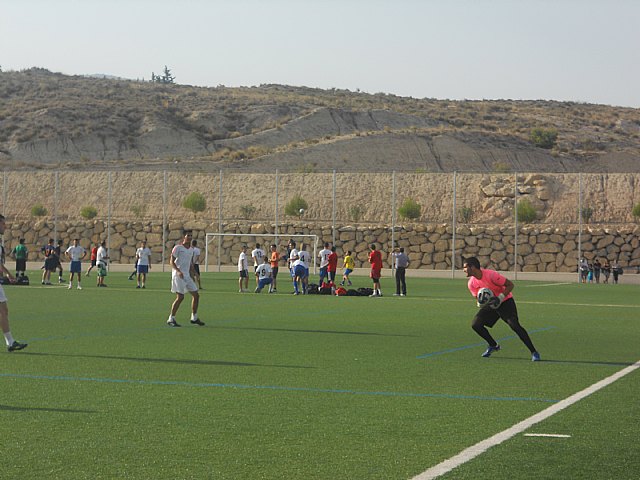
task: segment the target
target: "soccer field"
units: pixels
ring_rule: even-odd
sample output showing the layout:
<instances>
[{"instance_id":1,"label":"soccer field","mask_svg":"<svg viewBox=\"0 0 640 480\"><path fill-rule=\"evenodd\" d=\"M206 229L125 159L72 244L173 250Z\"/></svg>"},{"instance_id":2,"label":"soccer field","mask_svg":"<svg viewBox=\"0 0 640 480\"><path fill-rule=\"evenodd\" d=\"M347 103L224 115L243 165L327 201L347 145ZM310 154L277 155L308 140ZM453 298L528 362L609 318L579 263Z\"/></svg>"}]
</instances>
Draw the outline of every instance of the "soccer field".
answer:
<instances>
[{"instance_id":1,"label":"soccer field","mask_svg":"<svg viewBox=\"0 0 640 480\"><path fill-rule=\"evenodd\" d=\"M165 323L173 296L169 291L170 274L151 272L146 290L137 290L124 272L107 276L108 289L95 288L95 276L83 279L83 291L56 286L6 287L13 336L30 344L23 352L2 353L0 367L0 478L139 479L409 479L626 368L640 360L640 299L637 286L516 282L515 294L520 318L542 356L542 362L531 362L530 353L503 321L491 330L503 348L489 359L479 357L486 345L469 327L476 308L463 280L409 278L409 297L394 297L391 278L382 279L383 298L295 296L281 274L278 294L238 294L235 274L203 274L200 313L206 327L188 325L188 295L177 317L183 328L169 328ZM639 471L640 370L636 370L439 477L445 479L583 479L636 479ZM370 286L369 278L353 277L355 287Z\"/></svg>"}]
</instances>

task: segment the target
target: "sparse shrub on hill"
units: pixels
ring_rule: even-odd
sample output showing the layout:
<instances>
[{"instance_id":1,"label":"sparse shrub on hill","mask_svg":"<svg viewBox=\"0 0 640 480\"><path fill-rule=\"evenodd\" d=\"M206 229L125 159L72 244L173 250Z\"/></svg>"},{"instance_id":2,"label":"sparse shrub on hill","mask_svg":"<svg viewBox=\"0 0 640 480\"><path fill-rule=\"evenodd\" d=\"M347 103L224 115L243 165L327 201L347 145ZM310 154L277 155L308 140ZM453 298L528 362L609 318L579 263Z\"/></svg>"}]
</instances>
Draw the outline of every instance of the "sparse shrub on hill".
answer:
<instances>
[{"instance_id":1,"label":"sparse shrub on hill","mask_svg":"<svg viewBox=\"0 0 640 480\"><path fill-rule=\"evenodd\" d=\"M192 192L183 200L182 205L185 208L192 211L194 213L194 217L198 213L204 211L206 208L206 200L203 194L199 192Z\"/></svg>"},{"instance_id":2,"label":"sparse shrub on hill","mask_svg":"<svg viewBox=\"0 0 640 480\"><path fill-rule=\"evenodd\" d=\"M590 221L592 217L593 213L593 209L590 207L583 207L581 211L581 215L584 222L588 224Z\"/></svg>"},{"instance_id":3,"label":"sparse shrub on hill","mask_svg":"<svg viewBox=\"0 0 640 480\"><path fill-rule=\"evenodd\" d=\"M537 219L537 213L534 207L529 200L525 198L518 201L517 204L517 218L518 222L525 223L531 223Z\"/></svg>"},{"instance_id":4,"label":"sparse shrub on hill","mask_svg":"<svg viewBox=\"0 0 640 480\"><path fill-rule=\"evenodd\" d=\"M289 216L301 216L300 210L302 209L303 211L308 209L308 204L300 194L296 194L291 199L285 206L285 214Z\"/></svg>"},{"instance_id":5,"label":"sparse shrub on hill","mask_svg":"<svg viewBox=\"0 0 640 480\"><path fill-rule=\"evenodd\" d=\"M420 217L421 213L421 205L417 203L414 199L410 198L406 198L398 210L398 212L401 218L409 220L414 220Z\"/></svg>"},{"instance_id":6,"label":"sparse shrub on hill","mask_svg":"<svg viewBox=\"0 0 640 480\"><path fill-rule=\"evenodd\" d=\"M632 210L632 215L633 215L635 220L638 221L636 220L640 219L640 203L639 203L635 205Z\"/></svg>"},{"instance_id":7,"label":"sparse shrub on hill","mask_svg":"<svg viewBox=\"0 0 640 480\"><path fill-rule=\"evenodd\" d=\"M558 131L554 128L547 129L538 127L532 130L530 135L530 139L533 144L538 147L546 149L550 149L554 147L556 143L558 135Z\"/></svg>"},{"instance_id":8,"label":"sparse shrub on hill","mask_svg":"<svg viewBox=\"0 0 640 480\"><path fill-rule=\"evenodd\" d=\"M83 206L80 212L80 215L84 218L89 220L92 219L97 216L97 212L98 213L96 208L92 206Z\"/></svg>"},{"instance_id":9,"label":"sparse shrub on hill","mask_svg":"<svg viewBox=\"0 0 640 480\"><path fill-rule=\"evenodd\" d=\"M349 207L349 215L351 219L355 222L357 222L361 219L365 212L366 211L364 207L360 205L353 205Z\"/></svg>"}]
</instances>

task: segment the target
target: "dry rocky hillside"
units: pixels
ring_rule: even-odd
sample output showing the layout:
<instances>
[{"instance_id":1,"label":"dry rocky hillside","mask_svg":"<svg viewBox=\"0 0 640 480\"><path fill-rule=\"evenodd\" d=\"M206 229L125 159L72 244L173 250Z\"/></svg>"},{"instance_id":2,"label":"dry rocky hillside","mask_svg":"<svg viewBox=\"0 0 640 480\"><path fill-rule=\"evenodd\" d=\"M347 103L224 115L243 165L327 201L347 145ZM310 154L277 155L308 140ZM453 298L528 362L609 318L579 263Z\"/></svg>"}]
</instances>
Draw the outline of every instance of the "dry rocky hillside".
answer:
<instances>
[{"instance_id":1,"label":"dry rocky hillside","mask_svg":"<svg viewBox=\"0 0 640 480\"><path fill-rule=\"evenodd\" d=\"M392 95L269 85L249 88L202 88L183 85L66 76L35 68L19 72L0 72L0 164L6 169L40 169L159 168L177 164L180 169L214 170L223 169L247 172L276 170L294 172L337 171L474 172L517 171L556 172L638 172L640 168L640 113L638 109L549 101L454 101L400 97ZM532 135L535 129L552 137L547 143Z\"/></svg>"}]
</instances>

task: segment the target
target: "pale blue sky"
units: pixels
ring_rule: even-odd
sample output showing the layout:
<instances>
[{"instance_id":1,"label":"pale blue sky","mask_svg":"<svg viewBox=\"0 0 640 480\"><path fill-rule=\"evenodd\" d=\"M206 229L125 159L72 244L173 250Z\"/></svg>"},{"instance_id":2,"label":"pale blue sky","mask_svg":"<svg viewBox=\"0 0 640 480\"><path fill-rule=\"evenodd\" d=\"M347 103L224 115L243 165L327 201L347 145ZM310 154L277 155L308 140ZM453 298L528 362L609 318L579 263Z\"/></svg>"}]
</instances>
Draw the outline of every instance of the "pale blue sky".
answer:
<instances>
[{"instance_id":1,"label":"pale blue sky","mask_svg":"<svg viewBox=\"0 0 640 480\"><path fill-rule=\"evenodd\" d=\"M0 64L4 70L18 70L35 66L67 74L104 73L129 78L150 78L152 70L159 74L166 63L179 83L203 86L246 86L270 83L391 93L419 98L460 99L552 99L640 107L640 0L423 0L317 0L103 0L0 0Z\"/></svg>"}]
</instances>

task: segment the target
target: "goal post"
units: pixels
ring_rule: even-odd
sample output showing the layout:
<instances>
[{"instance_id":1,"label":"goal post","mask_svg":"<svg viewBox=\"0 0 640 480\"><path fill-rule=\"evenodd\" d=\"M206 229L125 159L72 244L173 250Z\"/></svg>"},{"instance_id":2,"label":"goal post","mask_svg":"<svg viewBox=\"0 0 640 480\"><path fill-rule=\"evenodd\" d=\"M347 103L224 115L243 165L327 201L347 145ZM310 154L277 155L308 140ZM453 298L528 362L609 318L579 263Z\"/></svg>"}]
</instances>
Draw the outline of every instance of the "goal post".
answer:
<instances>
[{"instance_id":1,"label":"goal post","mask_svg":"<svg viewBox=\"0 0 640 480\"><path fill-rule=\"evenodd\" d=\"M277 245L279 238L299 239L306 245L312 245L313 249L313 274L316 274L317 251L319 238L318 235L312 234L242 234L220 233L206 233L205 240L205 272L209 272L210 246L216 250L216 257L217 271L221 272L222 260L223 242L225 238L232 238L237 237L252 238L258 240L274 239ZM239 253L240 242L237 242L238 247L235 251L231 253L228 265L236 266L237 256ZM269 245L264 242L263 248L268 255L269 252ZM241 243L245 243L249 246L249 241ZM280 251L280 244L278 246Z\"/></svg>"}]
</instances>

